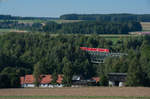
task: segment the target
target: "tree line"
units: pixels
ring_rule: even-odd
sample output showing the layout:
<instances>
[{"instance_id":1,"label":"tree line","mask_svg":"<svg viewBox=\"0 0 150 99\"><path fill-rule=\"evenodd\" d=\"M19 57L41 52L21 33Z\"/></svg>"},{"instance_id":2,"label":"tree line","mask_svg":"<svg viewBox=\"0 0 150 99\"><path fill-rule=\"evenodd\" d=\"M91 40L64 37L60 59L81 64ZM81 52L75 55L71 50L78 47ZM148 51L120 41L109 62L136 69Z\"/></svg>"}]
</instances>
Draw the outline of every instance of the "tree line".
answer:
<instances>
[{"instance_id":1,"label":"tree line","mask_svg":"<svg viewBox=\"0 0 150 99\"><path fill-rule=\"evenodd\" d=\"M129 21L144 22L150 22L150 14L131 14L125 13L122 13L118 14L66 14L62 15L58 18L50 17L22 17L18 16L4 15L0 15L0 20L56 20L60 19L69 20L95 20L103 22L124 22Z\"/></svg>"},{"instance_id":2,"label":"tree line","mask_svg":"<svg viewBox=\"0 0 150 99\"><path fill-rule=\"evenodd\" d=\"M19 77L28 74L34 74L35 76L41 74L51 74L56 76L58 74L64 74L65 78L64 77L64 82L67 86L71 85L70 79L72 75L81 75L87 79L97 75L101 78L100 85L107 85L108 81L108 73L114 72L118 72L127 73L127 79L126 86L150 86L150 53L150 36L133 37L121 39L114 43L111 41L98 36L98 35L85 36L81 35L64 35L52 36L47 34L43 35L39 34L26 34L10 33L8 34L0 35L0 81L4 83L0 87L19 87ZM109 48L111 52L119 52L126 53L129 55L124 57L119 57L113 58L109 57L106 59L104 64L95 64L91 63L89 55L85 52L79 49L81 47L105 48Z\"/></svg>"},{"instance_id":3,"label":"tree line","mask_svg":"<svg viewBox=\"0 0 150 99\"><path fill-rule=\"evenodd\" d=\"M130 14L124 13L126 14L68 14L62 15L61 14L60 19L69 20L95 20L103 22L124 22L129 21L144 22L150 22L150 14Z\"/></svg>"},{"instance_id":4,"label":"tree line","mask_svg":"<svg viewBox=\"0 0 150 99\"><path fill-rule=\"evenodd\" d=\"M23 30L34 31L45 32L51 34L128 34L130 32L137 31L141 31L142 29L141 24L138 22L109 22L91 21L84 21L72 23L65 23L59 24L55 22L51 21L43 24L41 23L35 22L37 23L20 23L17 21L10 21L6 20L8 21L1 21L0 24L0 28L3 29L16 29Z\"/></svg>"},{"instance_id":5,"label":"tree line","mask_svg":"<svg viewBox=\"0 0 150 99\"><path fill-rule=\"evenodd\" d=\"M0 15L0 20L38 20L36 19L41 20L50 20L57 19L59 18L46 17L23 17L19 16L5 15Z\"/></svg>"},{"instance_id":6,"label":"tree line","mask_svg":"<svg viewBox=\"0 0 150 99\"><path fill-rule=\"evenodd\" d=\"M33 23L35 22L31 23L21 23L17 21L19 20L14 21L16 20L12 21L14 20L2 20L4 21L0 21L0 29L12 29L23 30L36 31L40 31L42 28L42 24L38 22L37 22Z\"/></svg>"},{"instance_id":7,"label":"tree line","mask_svg":"<svg viewBox=\"0 0 150 99\"><path fill-rule=\"evenodd\" d=\"M60 34L58 33L71 34L127 34L132 31L141 31L142 29L141 24L138 22L108 22L92 21L80 21L82 22L68 23L58 24L54 22L50 22L46 24L43 28L44 33L45 32L52 33L56 33Z\"/></svg>"}]
</instances>

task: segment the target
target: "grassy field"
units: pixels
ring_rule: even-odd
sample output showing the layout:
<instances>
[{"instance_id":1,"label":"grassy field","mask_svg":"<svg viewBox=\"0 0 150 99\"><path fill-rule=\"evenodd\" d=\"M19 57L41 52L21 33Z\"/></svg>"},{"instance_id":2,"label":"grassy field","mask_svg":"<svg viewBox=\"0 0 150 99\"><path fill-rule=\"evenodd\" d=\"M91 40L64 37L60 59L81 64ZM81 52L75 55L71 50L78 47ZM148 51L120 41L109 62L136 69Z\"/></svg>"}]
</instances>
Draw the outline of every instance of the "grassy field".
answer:
<instances>
[{"instance_id":1,"label":"grassy field","mask_svg":"<svg viewBox=\"0 0 150 99\"><path fill-rule=\"evenodd\" d=\"M15 29L0 29L0 34L8 33L16 31Z\"/></svg>"},{"instance_id":2,"label":"grassy field","mask_svg":"<svg viewBox=\"0 0 150 99\"><path fill-rule=\"evenodd\" d=\"M11 21L18 21L20 23L44 23L52 21L58 23L58 24L67 23L79 22L83 20L67 20L57 19L43 20L37 19L33 19L35 20L8 20ZM0 22L6 21L4 20L0 20Z\"/></svg>"},{"instance_id":3,"label":"grassy field","mask_svg":"<svg viewBox=\"0 0 150 99\"><path fill-rule=\"evenodd\" d=\"M63 20L60 19L56 20L18 20L18 22L23 23L44 23L52 21L58 23L58 24L67 23L80 22L82 20Z\"/></svg>"},{"instance_id":4,"label":"grassy field","mask_svg":"<svg viewBox=\"0 0 150 99\"><path fill-rule=\"evenodd\" d=\"M59 19L61 20L52 20L55 22L59 24L66 23L70 23L77 22L81 22L83 20L63 20Z\"/></svg>"},{"instance_id":5,"label":"grassy field","mask_svg":"<svg viewBox=\"0 0 150 99\"><path fill-rule=\"evenodd\" d=\"M0 99L150 99L150 88L138 87L125 87L121 88L115 87L85 87L81 88L39 88L34 88L16 89L0 89Z\"/></svg>"},{"instance_id":6,"label":"grassy field","mask_svg":"<svg viewBox=\"0 0 150 99\"><path fill-rule=\"evenodd\" d=\"M5 33L16 32L19 33L17 32L22 33L27 33L27 31L23 30L10 29L0 29L0 34L3 33Z\"/></svg>"},{"instance_id":7,"label":"grassy field","mask_svg":"<svg viewBox=\"0 0 150 99\"><path fill-rule=\"evenodd\" d=\"M100 34L95 36L101 36L99 37L103 38L107 40L111 40L114 44L119 40L126 40L133 37L138 37L142 35L135 35L121 34ZM94 34L81 34L79 35L87 36L91 36ZM52 36L57 36L60 34L49 34ZM64 34L64 36L68 36L73 35L71 34ZM73 34L75 36L80 36L77 34ZM62 33L62 35L63 35L63 34Z\"/></svg>"},{"instance_id":8,"label":"grassy field","mask_svg":"<svg viewBox=\"0 0 150 99\"><path fill-rule=\"evenodd\" d=\"M150 22L141 22L141 24L144 32L145 31L150 31Z\"/></svg>"}]
</instances>

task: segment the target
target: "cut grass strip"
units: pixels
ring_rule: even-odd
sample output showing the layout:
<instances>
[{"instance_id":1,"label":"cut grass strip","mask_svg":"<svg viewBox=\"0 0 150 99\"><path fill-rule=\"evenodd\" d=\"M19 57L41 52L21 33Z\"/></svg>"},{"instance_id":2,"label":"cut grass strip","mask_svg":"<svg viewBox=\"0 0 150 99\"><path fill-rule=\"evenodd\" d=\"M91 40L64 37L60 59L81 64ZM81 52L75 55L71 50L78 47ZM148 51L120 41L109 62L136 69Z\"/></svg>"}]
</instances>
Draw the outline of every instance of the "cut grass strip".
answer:
<instances>
[{"instance_id":1,"label":"cut grass strip","mask_svg":"<svg viewBox=\"0 0 150 99\"><path fill-rule=\"evenodd\" d=\"M36 98L76 98L74 99L83 98L89 98L90 99L95 98L99 99L97 98L106 99L150 99L150 96L0 96L0 98L11 98L9 99L14 98L12 99L18 98L22 98L20 99L25 98L25 99L34 98L32 99Z\"/></svg>"}]
</instances>

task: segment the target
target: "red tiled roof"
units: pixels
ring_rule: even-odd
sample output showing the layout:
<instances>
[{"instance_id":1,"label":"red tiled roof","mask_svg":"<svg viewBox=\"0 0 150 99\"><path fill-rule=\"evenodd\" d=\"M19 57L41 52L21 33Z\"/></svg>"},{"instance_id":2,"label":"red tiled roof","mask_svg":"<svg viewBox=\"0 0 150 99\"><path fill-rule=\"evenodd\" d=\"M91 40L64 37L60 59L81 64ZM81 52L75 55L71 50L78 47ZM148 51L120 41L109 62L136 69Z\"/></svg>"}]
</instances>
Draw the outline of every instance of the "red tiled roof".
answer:
<instances>
[{"instance_id":1,"label":"red tiled roof","mask_svg":"<svg viewBox=\"0 0 150 99\"><path fill-rule=\"evenodd\" d=\"M24 77L20 77L20 84L24 84Z\"/></svg>"},{"instance_id":2,"label":"red tiled roof","mask_svg":"<svg viewBox=\"0 0 150 99\"><path fill-rule=\"evenodd\" d=\"M20 77L20 84L33 84L34 83L34 79L33 75L25 75L25 77ZM43 84L47 84L51 83L52 79L52 75L40 75L41 81L40 83ZM58 75L57 83L61 84L63 80L63 75ZM96 81L96 83L100 81L100 78L98 77L93 77L92 79Z\"/></svg>"},{"instance_id":3,"label":"red tiled roof","mask_svg":"<svg viewBox=\"0 0 150 99\"><path fill-rule=\"evenodd\" d=\"M52 76L50 75L43 75L41 78L41 84L47 84L51 82L52 80Z\"/></svg>"},{"instance_id":4,"label":"red tiled roof","mask_svg":"<svg viewBox=\"0 0 150 99\"><path fill-rule=\"evenodd\" d=\"M58 75L57 83L61 84L63 79L63 75Z\"/></svg>"},{"instance_id":5,"label":"red tiled roof","mask_svg":"<svg viewBox=\"0 0 150 99\"><path fill-rule=\"evenodd\" d=\"M96 81L97 84L100 80L100 78L98 77L93 77L91 78Z\"/></svg>"},{"instance_id":6,"label":"red tiled roof","mask_svg":"<svg viewBox=\"0 0 150 99\"><path fill-rule=\"evenodd\" d=\"M24 77L20 77L20 84L33 84L34 82L34 76L32 75L25 75ZM51 83L52 79L52 75L40 75L40 79L41 79L40 83L42 84L46 84ZM61 84L63 79L63 75L58 75L57 83Z\"/></svg>"},{"instance_id":7,"label":"red tiled roof","mask_svg":"<svg viewBox=\"0 0 150 99\"><path fill-rule=\"evenodd\" d=\"M34 79L33 75L25 75L24 83L29 84L30 84L34 83Z\"/></svg>"}]
</instances>

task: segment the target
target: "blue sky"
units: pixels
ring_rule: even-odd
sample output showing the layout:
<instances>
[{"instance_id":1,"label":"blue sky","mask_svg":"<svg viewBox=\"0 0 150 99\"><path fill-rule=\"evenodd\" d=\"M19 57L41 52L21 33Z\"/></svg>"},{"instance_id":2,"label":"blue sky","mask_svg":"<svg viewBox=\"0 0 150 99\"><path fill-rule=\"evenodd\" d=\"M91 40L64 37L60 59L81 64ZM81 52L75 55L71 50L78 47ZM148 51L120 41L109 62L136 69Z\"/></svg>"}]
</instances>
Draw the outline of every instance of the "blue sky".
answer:
<instances>
[{"instance_id":1,"label":"blue sky","mask_svg":"<svg viewBox=\"0 0 150 99\"><path fill-rule=\"evenodd\" d=\"M9 14L17 16L28 16L47 17L58 17L63 14L77 13L80 14L98 14L117 13L126 13L145 14L150 14L150 0L0 0L0 14Z\"/></svg>"}]
</instances>

